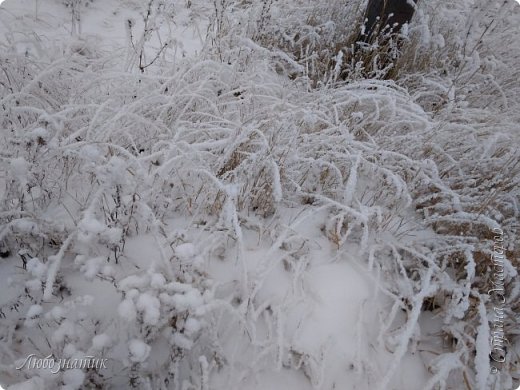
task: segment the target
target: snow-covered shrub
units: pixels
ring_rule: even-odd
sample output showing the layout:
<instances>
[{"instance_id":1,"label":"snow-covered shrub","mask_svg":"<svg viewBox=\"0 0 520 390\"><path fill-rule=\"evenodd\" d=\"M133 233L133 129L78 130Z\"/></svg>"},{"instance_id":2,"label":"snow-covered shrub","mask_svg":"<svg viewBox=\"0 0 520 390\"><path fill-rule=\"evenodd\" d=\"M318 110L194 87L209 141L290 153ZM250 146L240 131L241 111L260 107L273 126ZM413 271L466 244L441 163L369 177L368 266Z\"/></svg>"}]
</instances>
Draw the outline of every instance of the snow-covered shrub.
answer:
<instances>
[{"instance_id":1,"label":"snow-covered shrub","mask_svg":"<svg viewBox=\"0 0 520 390\"><path fill-rule=\"evenodd\" d=\"M361 78L382 79L393 77L395 65L402 51L407 51L405 43L409 41L407 24L403 29L390 27L384 28L369 42L363 42L365 29L364 22L366 3L362 1L331 1L318 3L309 1L282 3L263 1L256 1L248 19L249 35L254 41L271 51L278 59L276 66L278 72L307 83L310 88L327 86L343 80L356 80Z\"/></svg>"},{"instance_id":2,"label":"snow-covered shrub","mask_svg":"<svg viewBox=\"0 0 520 390\"><path fill-rule=\"evenodd\" d=\"M134 259L149 271L136 273L125 245L139 234L160 240L163 224L156 219L167 205L154 212L153 183L148 179L145 167L155 167L156 160L151 155L156 139L169 132L166 126L153 123L147 110L157 107L145 104L141 113L127 106L137 99L139 78L133 83L119 82L128 75L121 72L108 77L95 75L107 65L106 58L99 58L93 49L90 59L76 52L67 52L48 65L41 65L12 54L6 65L2 112L2 142L6 146L2 154L2 193L0 238L13 265L18 263L20 271L12 275L10 283L21 288L0 311L5 319L2 332L9 331L12 323L23 328L9 343L22 343L17 359L37 350L41 357L78 358L101 353L112 362L112 385L143 387L190 379L178 373L179 367L190 364L187 357L194 350L195 371L200 372L199 356L212 353L209 342L197 347L204 324L205 305L213 301L209 279L197 267L197 254L180 245L175 253L164 243L173 257L168 259L162 247L156 256L145 252L146 258ZM80 377L67 370L61 375L44 375L36 370L30 373L36 377L41 376L47 388L61 383L77 389L87 384L101 386L107 383L106 372L92 370ZM148 357L158 358L156 350L171 344L171 350L160 361L148 362ZM100 291L92 296L87 284L82 286L77 278L93 284ZM167 365L165 370L147 369L155 364ZM32 345L24 345L25 337L35 338ZM154 86L154 80L143 80L147 87ZM119 309L116 314L109 306L119 303ZM103 299L111 303L103 307ZM114 374L120 370L126 374Z\"/></svg>"},{"instance_id":3,"label":"snow-covered shrub","mask_svg":"<svg viewBox=\"0 0 520 390\"><path fill-rule=\"evenodd\" d=\"M394 116L398 108L385 113L383 104L376 98L371 110L352 108L352 116L358 119L362 131L358 132L354 120L347 125L360 140L373 142L391 153L376 161L383 166L399 167L399 178L403 180L424 225L432 228L437 236L418 244L421 250L406 242L404 248L378 243L370 248L369 263L392 252L399 269L383 268L405 277L405 281L396 283L398 294L414 314L433 310L444 317L443 331L460 361L459 365L443 364L443 357L431 364L439 374L428 384L434 386L449 378L453 383L472 382L463 371L456 368L466 366L480 373L479 386L491 377L481 373L487 368L473 360L473 355L486 356L482 343L478 346L476 330L483 321L478 303L486 305L491 322L493 307L487 293L493 285L494 269L491 260L496 229L501 229L509 240L505 253L504 275L509 306L504 326L507 334L515 334L514 327L518 320L514 302L518 288L516 276L518 250L517 235L519 173L518 136L514 125L516 118L518 68L511 59L517 57L517 44L515 53L495 52L494 48L502 47L501 40L509 41L518 27L511 15L519 10L513 2L461 2L456 4L442 1L421 2L416 20L404 34L410 42L389 69L381 69L376 62L371 74L364 65L356 77L356 66L363 66L357 60L351 63L349 77L394 78L411 93L411 98L429 112L430 117L417 126L414 118L403 121ZM285 5L273 6L274 23L258 23L250 36L261 48L249 42L248 47L264 52L279 73L319 89L333 85L350 53L337 48L358 33L341 29L334 21L349 7L328 3L308 7ZM345 169L333 159L335 143L328 143L325 161L334 169L319 172L309 169L306 174L314 192L321 189L319 183L331 179L328 184L356 180L357 176L341 174ZM365 245L368 232L355 234L356 228L339 213L326 224L327 235L340 247L346 242L349 235ZM437 269L435 278L440 280L437 290L415 305L410 305L422 285L425 266ZM501 386L510 386L510 374L518 363L515 338L511 345L502 376L496 379ZM395 208L390 208L390 214L383 217L383 226L403 226L403 220L395 215ZM329 127L314 118L313 126L318 128L322 141ZM364 57L377 55L388 50L377 45ZM337 91L345 87L336 85L330 101L338 103ZM258 11L251 11L251 20L259 20ZM308 18L302 18L296 8L305 10ZM298 190L309 191L304 186L307 181L301 181ZM372 196L371 201L378 205L382 198ZM344 199L351 200L353 195L348 190ZM385 89L378 85L378 98ZM236 30L230 42L236 42ZM334 110L334 119L342 117ZM310 116L306 114L300 129ZM446 354L446 362L455 356ZM414 229L406 228L402 235ZM345 24L352 29L354 22ZM307 199L312 204L314 196Z\"/></svg>"},{"instance_id":4,"label":"snow-covered shrub","mask_svg":"<svg viewBox=\"0 0 520 390\"><path fill-rule=\"evenodd\" d=\"M456 58L458 30L444 47L438 31L423 53L445 57L417 61L403 52L397 82L379 80L388 73L365 80L352 75L349 83L336 83L346 60L331 45L348 41L356 31L336 28L348 16L350 30L360 11L335 2L305 7L291 3L215 1L207 45L200 57L173 63L161 55L150 67L138 67L139 49L122 61L79 39L63 49L50 48L20 56L13 47L4 46L0 76L0 115L1 168L0 241L11 275L10 301L0 309L1 372L13 383L27 380L38 386L169 388L210 388L209 379L220 379L223 388L239 387L245 378L263 370L299 369L316 389L328 382L323 354L298 349L294 341L283 339L285 313L300 297L311 244L295 228L314 219L317 245L330 244L336 259L356 255L376 274L376 287L390 299L392 307L383 318L378 346L393 353L390 364L371 381L386 389L408 349L418 350L437 336L420 332L433 311L442 321L437 330L445 342L435 359L425 359L433 376L425 387L485 384L488 379L489 288L494 273L488 261L497 227L509 237L504 270L509 306L504 328L512 337L497 385L512 385L518 342L513 329L518 318L517 244L514 240L519 201L518 141L510 97L515 96L514 71L499 76L505 65L493 58L479 63L480 45L464 58ZM90 355L109 357L109 370L69 370L53 376L37 371L12 371L13 365L36 350L42 357L71 358ZM277 302L260 294L272 270L280 265L293 282L294 296ZM253 231L269 250L255 263L246 245ZM208 272L215 261L233 276L224 286L213 282ZM430 32L411 32L412 47ZM473 84L488 101L480 103L469 89ZM231 342L255 363L251 364L230 347ZM497 94L500 105L488 100ZM414 28L425 28L424 18Z\"/></svg>"}]
</instances>

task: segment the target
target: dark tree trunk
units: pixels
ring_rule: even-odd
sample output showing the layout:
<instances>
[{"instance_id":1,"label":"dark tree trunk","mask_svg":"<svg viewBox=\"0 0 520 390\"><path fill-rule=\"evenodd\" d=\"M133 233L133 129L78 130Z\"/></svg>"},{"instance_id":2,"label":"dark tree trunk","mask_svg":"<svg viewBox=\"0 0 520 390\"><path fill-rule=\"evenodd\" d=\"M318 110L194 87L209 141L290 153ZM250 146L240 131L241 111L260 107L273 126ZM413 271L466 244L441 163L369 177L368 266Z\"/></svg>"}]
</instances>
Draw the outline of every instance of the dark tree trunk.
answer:
<instances>
[{"instance_id":1,"label":"dark tree trunk","mask_svg":"<svg viewBox=\"0 0 520 390\"><path fill-rule=\"evenodd\" d=\"M369 0L365 17L366 18L365 31L362 41L369 41L372 37L376 35L386 26L389 25L393 32L397 32L403 24L411 22L414 12L414 7L406 0ZM415 4L418 0L413 0Z\"/></svg>"},{"instance_id":2,"label":"dark tree trunk","mask_svg":"<svg viewBox=\"0 0 520 390\"><path fill-rule=\"evenodd\" d=\"M403 25L410 22L414 14L415 6L419 0L368 0L368 3L365 14L365 27L363 33L359 33L353 46L353 61L356 63L362 63L362 70L368 77L372 77L377 73L377 77L392 78L396 70L388 65L395 65L399 56L402 46L406 40L399 36L392 35L398 33ZM383 76L379 73L382 69L386 72ZM370 45L377 39L377 45ZM349 76L345 72L344 77Z\"/></svg>"}]
</instances>

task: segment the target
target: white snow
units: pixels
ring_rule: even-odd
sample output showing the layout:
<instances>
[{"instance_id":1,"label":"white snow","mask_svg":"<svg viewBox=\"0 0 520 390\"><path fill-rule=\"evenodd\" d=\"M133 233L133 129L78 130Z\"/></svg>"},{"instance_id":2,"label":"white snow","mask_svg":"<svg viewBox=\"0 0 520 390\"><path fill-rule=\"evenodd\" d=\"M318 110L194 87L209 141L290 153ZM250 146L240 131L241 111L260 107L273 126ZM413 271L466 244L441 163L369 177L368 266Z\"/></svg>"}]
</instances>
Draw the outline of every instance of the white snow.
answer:
<instances>
[{"instance_id":1,"label":"white snow","mask_svg":"<svg viewBox=\"0 0 520 390\"><path fill-rule=\"evenodd\" d=\"M92 215L86 215L82 221L80 222L79 227L84 233L89 234L98 234L104 232L107 228L105 224L98 220Z\"/></svg>"},{"instance_id":2,"label":"white snow","mask_svg":"<svg viewBox=\"0 0 520 390\"><path fill-rule=\"evenodd\" d=\"M43 389L45 385L43 379L39 377L33 377L33 378L7 387L6 389L9 390L39 390Z\"/></svg>"},{"instance_id":3,"label":"white snow","mask_svg":"<svg viewBox=\"0 0 520 390\"><path fill-rule=\"evenodd\" d=\"M490 362L490 355L491 351L489 338L491 333L485 306L482 300L479 301L479 315L481 319L481 323L477 330L475 364L477 373L476 377L477 387L480 390L486 390L488 387L488 378L491 371Z\"/></svg>"},{"instance_id":4,"label":"white snow","mask_svg":"<svg viewBox=\"0 0 520 390\"><path fill-rule=\"evenodd\" d=\"M39 279L43 278L47 269L46 265L39 260L38 258L34 257L27 262L27 270L35 277Z\"/></svg>"},{"instance_id":5,"label":"white snow","mask_svg":"<svg viewBox=\"0 0 520 390\"><path fill-rule=\"evenodd\" d=\"M135 306L134 302L130 299L125 299L119 304L118 309L118 313L125 321L132 322L136 319L137 315L136 307Z\"/></svg>"},{"instance_id":6,"label":"white snow","mask_svg":"<svg viewBox=\"0 0 520 390\"><path fill-rule=\"evenodd\" d=\"M130 354L130 360L134 362L142 363L147 359L152 348L141 340L137 339L129 340L128 346Z\"/></svg>"},{"instance_id":7,"label":"white snow","mask_svg":"<svg viewBox=\"0 0 520 390\"><path fill-rule=\"evenodd\" d=\"M201 322L196 319L191 317L186 320L186 321L184 325L184 329L187 335L191 336L197 333L201 328L202 327L200 323Z\"/></svg>"},{"instance_id":8,"label":"white snow","mask_svg":"<svg viewBox=\"0 0 520 390\"><path fill-rule=\"evenodd\" d=\"M80 266L80 271L83 272L87 280L92 280L101 270L102 265L105 261L105 259L101 257L97 257L90 259L86 260L84 264Z\"/></svg>"},{"instance_id":9,"label":"white snow","mask_svg":"<svg viewBox=\"0 0 520 390\"><path fill-rule=\"evenodd\" d=\"M94 336L92 340L92 347L96 350L103 350L101 349L108 347L111 343L111 339L109 338L111 337L106 334L101 334Z\"/></svg>"},{"instance_id":10,"label":"white snow","mask_svg":"<svg viewBox=\"0 0 520 390\"><path fill-rule=\"evenodd\" d=\"M185 261L189 260L195 256L196 252L195 246L191 243L185 243L180 245L175 248L175 253L181 260Z\"/></svg>"},{"instance_id":11,"label":"white snow","mask_svg":"<svg viewBox=\"0 0 520 390\"><path fill-rule=\"evenodd\" d=\"M63 374L63 381L66 386L69 386L70 389L75 389L73 390L79 389L82 387L85 377L85 375L82 370L78 369L72 369L65 371Z\"/></svg>"},{"instance_id":12,"label":"white snow","mask_svg":"<svg viewBox=\"0 0 520 390\"><path fill-rule=\"evenodd\" d=\"M113 388L231 390L400 389L512 388L518 371L515 303L520 293L517 267L520 172L518 144L519 103L520 9L512 2L433 0L419 3L414 20L401 29L399 41L388 41L392 53L383 53L379 41L353 51L345 39L355 37L365 2L230 0L143 1L133 0L8 0L0 10L0 320L0 382L16 389L47 388L80 389L90 386ZM507 286L508 317L504 319L508 358L496 373L489 358L491 286ZM60 359L94 356L110 359L106 372L71 369L55 375L47 369L13 370L13 364L32 354ZM504 255L496 265L490 260L493 249Z\"/></svg>"},{"instance_id":13,"label":"white snow","mask_svg":"<svg viewBox=\"0 0 520 390\"><path fill-rule=\"evenodd\" d=\"M165 286L166 282L166 281L165 277L161 274L156 273L151 275L151 280L150 285L155 288L162 288Z\"/></svg>"},{"instance_id":14,"label":"white snow","mask_svg":"<svg viewBox=\"0 0 520 390\"><path fill-rule=\"evenodd\" d=\"M144 318L144 323L150 325L156 325L160 318L160 302L158 298L148 293L144 293L139 296L137 300L136 305L137 310L143 312Z\"/></svg>"},{"instance_id":15,"label":"white snow","mask_svg":"<svg viewBox=\"0 0 520 390\"><path fill-rule=\"evenodd\" d=\"M16 177L21 181L26 182L28 179L29 164L23 157L19 157L11 160L10 163L12 174Z\"/></svg>"},{"instance_id":16,"label":"white snow","mask_svg":"<svg viewBox=\"0 0 520 390\"><path fill-rule=\"evenodd\" d=\"M66 310L60 306L55 306L47 313L46 314L50 319L54 319L53 320L58 322L65 318Z\"/></svg>"},{"instance_id":17,"label":"white snow","mask_svg":"<svg viewBox=\"0 0 520 390\"><path fill-rule=\"evenodd\" d=\"M175 333L172 338L172 344L176 346L186 350L190 350L191 349L193 345L193 341L189 338L180 333Z\"/></svg>"},{"instance_id":18,"label":"white snow","mask_svg":"<svg viewBox=\"0 0 520 390\"><path fill-rule=\"evenodd\" d=\"M43 309L41 305L32 305L27 312L27 314L26 314L28 318L33 318L40 315L43 311Z\"/></svg>"}]
</instances>

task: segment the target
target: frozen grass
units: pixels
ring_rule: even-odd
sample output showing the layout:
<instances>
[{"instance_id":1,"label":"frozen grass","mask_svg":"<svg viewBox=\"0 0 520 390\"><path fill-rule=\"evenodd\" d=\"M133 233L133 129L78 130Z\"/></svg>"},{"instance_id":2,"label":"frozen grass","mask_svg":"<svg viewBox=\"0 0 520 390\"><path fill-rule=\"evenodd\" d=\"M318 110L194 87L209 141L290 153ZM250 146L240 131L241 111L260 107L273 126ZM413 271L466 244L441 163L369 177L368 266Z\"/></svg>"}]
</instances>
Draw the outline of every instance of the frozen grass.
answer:
<instances>
[{"instance_id":1,"label":"frozen grass","mask_svg":"<svg viewBox=\"0 0 520 390\"><path fill-rule=\"evenodd\" d=\"M431 374L425 388L511 386L518 366L518 305L514 303L520 290L517 277L520 158L515 112L518 85L507 58L491 57L491 44L506 33L475 29L467 36L452 30L441 45L432 14L411 26L410 45L400 56L393 74L374 66L365 80L350 67L347 83L334 70L341 56L328 45L348 38L330 15L341 18L337 2L327 8L272 4L216 1L205 48L200 56L171 63L162 55L146 70L135 61L124 62L84 41L73 41L65 51L49 46L36 57L17 54L13 47L2 47L0 82L0 143L6 146L0 155L2 194L0 240L17 272L10 277L15 294L0 310L1 369L12 383L25 379L6 364L37 350L44 356L72 356L91 351L94 334L107 335L105 348L117 366L108 378L90 370L84 382L94 385L129 385L140 388L209 388L212 375L240 363L240 357L228 353L218 330L229 326L251 343L258 366L238 370L235 385L272 364L301 371L316 389L327 382L321 353L293 351L283 339L282 313L296 305L292 299L274 304L261 298L261 291L281 263L296 289L303 277L307 242L294 232L311 219L335 250L335 259L353 255L373 271L376 288L391 301L392 308L381 319L381 337L393 356L370 385L387 389L407 351L440 337L446 342L424 360ZM493 313L488 294L496 271L490 259L497 227L508 237L503 270L507 300L504 330L510 339L500 375L488 376L485 309ZM102 289L118 308L118 316L83 311L90 301L73 288L81 280L110 286ZM207 266L217 258L234 265L237 281L232 293L210 279ZM268 250L258 262L249 261L247 243L253 230ZM421 334L421 319L432 312L442 320L435 334ZM270 38L297 22L302 26L282 44ZM465 19L466 3L455 10L434 16ZM270 328L266 341L255 337L257 329ZM474 46L473 36L485 36L489 43ZM44 314L25 315L37 303ZM188 228L171 228L181 219ZM45 379L60 384L60 375ZM294 219L287 210L299 210Z\"/></svg>"}]
</instances>

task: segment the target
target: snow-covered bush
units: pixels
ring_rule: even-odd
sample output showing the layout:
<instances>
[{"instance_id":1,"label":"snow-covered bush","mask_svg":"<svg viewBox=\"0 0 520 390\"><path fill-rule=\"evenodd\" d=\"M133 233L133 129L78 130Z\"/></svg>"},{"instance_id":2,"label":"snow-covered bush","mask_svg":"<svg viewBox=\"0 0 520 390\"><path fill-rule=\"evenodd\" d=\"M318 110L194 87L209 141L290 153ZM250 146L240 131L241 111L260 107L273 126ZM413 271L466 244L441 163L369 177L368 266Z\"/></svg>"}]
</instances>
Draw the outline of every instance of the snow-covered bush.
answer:
<instances>
[{"instance_id":1,"label":"snow-covered bush","mask_svg":"<svg viewBox=\"0 0 520 390\"><path fill-rule=\"evenodd\" d=\"M432 375L425 388L448 385L485 386L495 380L497 386L511 386L518 363L518 340L514 328L518 322L517 233L520 170L515 118L515 70L504 72L508 61L491 56L489 47L455 29L445 38L425 8L409 31L410 47L426 59L415 58L406 50L397 62L396 82L380 80L390 75L378 67L355 74L356 64L349 68L349 83L338 82L347 62L338 47L358 33L355 26L362 9L357 1L345 8L339 1L310 6L291 3L214 1L206 46L200 56L173 62L159 54L152 63L141 57L149 32L128 44L123 62L119 53L106 53L83 39L62 48L41 46L36 55L17 54L14 44L2 46L0 81L0 160L0 244L10 275L7 303L0 307L0 372L12 383L27 381L37 386L209 389L211 379L225 388L240 388L246 378L265 370L301 370L314 388L332 386L323 352L306 352L285 335L290 309L305 301L304 276L313 244L325 254L327 244L338 261L354 255L375 274L375 286L392 304L381 320L379 346L392 352L390 362L366 382L387 389L408 349L421 352L434 344L436 357L423 357ZM503 331L511 337L500 374L491 378L488 339L492 309L488 294L495 272L489 258L494 249L497 228L508 238L503 269L508 306ZM42 371L17 371L12 369L36 350L41 357L67 358L101 356L110 359L108 370L65 370L54 376ZM263 295L271 272L279 268L291 282L292 293L279 300ZM466 20L467 2L437 16ZM267 250L256 260L247 247L253 235ZM297 229L304 224L317 225L312 241ZM230 273L227 284L214 281L215 267ZM422 331L434 314L443 321L434 321L435 332ZM248 367L242 356L255 360ZM443 345L433 343L441 336Z\"/></svg>"}]
</instances>

